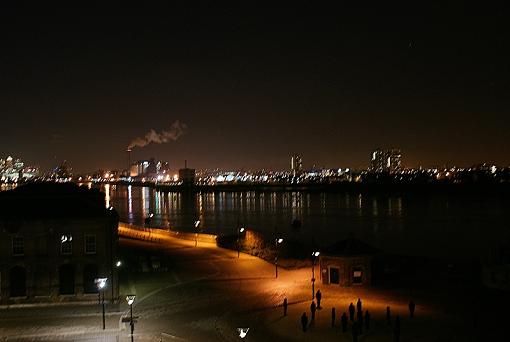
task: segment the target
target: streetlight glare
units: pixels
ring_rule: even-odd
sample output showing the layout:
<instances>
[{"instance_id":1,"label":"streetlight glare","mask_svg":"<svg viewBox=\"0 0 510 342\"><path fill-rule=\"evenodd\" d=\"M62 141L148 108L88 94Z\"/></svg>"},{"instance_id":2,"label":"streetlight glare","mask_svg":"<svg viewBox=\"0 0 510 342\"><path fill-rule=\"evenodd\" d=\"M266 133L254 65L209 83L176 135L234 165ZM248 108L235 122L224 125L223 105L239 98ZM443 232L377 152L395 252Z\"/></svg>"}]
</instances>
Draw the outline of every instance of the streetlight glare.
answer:
<instances>
[{"instance_id":1,"label":"streetlight glare","mask_svg":"<svg viewBox=\"0 0 510 342\"><path fill-rule=\"evenodd\" d=\"M195 221L195 227L197 228L199 225L200 224L200 220L196 220L198 221Z\"/></svg>"},{"instance_id":2,"label":"streetlight glare","mask_svg":"<svg viewBox=\"0 0 510 342\"><path fill-rule=\"evenodd\" d=\"M127 295L126 300L128 304L128 305L132 305L136 297L136 295Z\"/></svg>"},{"instance_id":3,"label":"streetlight glare","mask_svg":"<svg viewBox=\"0 0 510 342\"><path fill-rule=\"evenodd\" d=\"M105 310L104 295L104 290L103 293L102 303L101 301L101 293L104 288L105 288L106 284L108 278L104 277L106 278L95 278L95 280L94 281L98 289L98 300L100 305L102 304L102 313L103 329L104 331L106 326L105 317Z\"/></svg>"},{"instance_id":4,"label":"streetlight glare","mask_svg":"<svg viewBox=\"0 0 510 342\"><path fill-rule=\"evenodd\" d=\"M109 278L96 278L95 281L95 283L99 290L103 289L106 285L107 279Z\"/></svg>"},{"instance_id":5,"label":"streetlight glare","mask_svg":"<svg viewBox=\"0 0 510 342\"><path fill-rule=\"evenodd\" d=\"M277 241L277 243L282 243L283 242L283 238L278 238Z\"/></svg>"},{"instance_id":6,"label":"streetlight glare","mask_svg":"<svg viewBox=\"0 0 510 342\"><path fill-rule=\"evenodd\" d=\"M243 339L245 338L249 330L249 328L237 328L239 335L240 338Z\"/></svg>"},{"instance_id":7,"label":"streetlight glare","mask_svg":"<svg viewBox=\"0 0 510 342\"><path fill-rule=\"evenodd\" d=\"M122 260L121 262L120 260L116 262L116 266L119 267L122 265Z\"/></svg>"},{"instance_id":8,"label":"streetlight glare","mask_svg":"<svg viewBox=\"0 0 510 342\"><path fill-rule=\"evenodd\" d=\"M312 255L316 257L320 255L320 253L321 252L317 251L312 254Z\"/></svg>"},{"instance_id":9,"label":"streetlight glare","mask_svg":"<svg viewBox=\"0 0 510 342\"><path fill-rule=\"evenodd\" d=\"M245 228L243 227L244 228L240 228L240 231L241 233L244 232Z\"/></svg>"}]
</instances>

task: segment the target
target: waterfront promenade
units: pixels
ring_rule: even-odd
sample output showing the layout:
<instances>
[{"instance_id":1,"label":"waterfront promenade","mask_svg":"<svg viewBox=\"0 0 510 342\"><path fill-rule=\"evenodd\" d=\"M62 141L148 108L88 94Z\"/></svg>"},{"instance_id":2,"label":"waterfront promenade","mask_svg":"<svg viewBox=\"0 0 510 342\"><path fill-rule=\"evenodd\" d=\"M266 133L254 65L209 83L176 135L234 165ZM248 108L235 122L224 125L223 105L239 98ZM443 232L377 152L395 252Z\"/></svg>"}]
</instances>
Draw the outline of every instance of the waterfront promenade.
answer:
<instances>
[{"instance_id":1,"label":"waterfront promenade","mask_svg":"<svg viewBox=\"0 0 510 342\"><path fill-rule=\"evenodd\" d=\"M137 318L134 341L239 341L237 327L250 328L246 341L352 341L350 333L341 333L338 320L349 304L361 297L364 309L370 310L372 317L372 328L361 336L361 341L392 341L392 328L385 323L385 307L391 306L393 316L401 315L401 341L438 341L449 340L476 341L478 328L474 325L468 303L457 303L462 293L447 295L443 293L413 293L417 304L416 317L412 320L407 317L408 292L402 290L328 287L315 284L323 293L322 310L318 311L316 321L306 333L302 333L299 318L304 311L308 312L311 301L310 268L288 270L280 269L278 279L274 274L274 265L244 253L237 259L237 252L219 248L213 243L201 242L195 247L195 241L150 233L153 239L157 236L158 240L149 241L149 232L144 232L147 240L121 237L120 243L124 256L139 256L160 266L140 272L124 269L120 289L121 295L137 294L133 310ZM107 305L107 330L101 331L101 316L97 303L44 307L3 307L0 311L0 337L6 341L55 341L130 340L128 325L120 319L128 313L128 305L121 299L120 303ZM337 318L336 327L331 327L331 307L336 307ZM288 315L284 317L281 305L286 297L289 302ZM499 330L495 326L492 335Z\"/></svg>"}]
</instances>

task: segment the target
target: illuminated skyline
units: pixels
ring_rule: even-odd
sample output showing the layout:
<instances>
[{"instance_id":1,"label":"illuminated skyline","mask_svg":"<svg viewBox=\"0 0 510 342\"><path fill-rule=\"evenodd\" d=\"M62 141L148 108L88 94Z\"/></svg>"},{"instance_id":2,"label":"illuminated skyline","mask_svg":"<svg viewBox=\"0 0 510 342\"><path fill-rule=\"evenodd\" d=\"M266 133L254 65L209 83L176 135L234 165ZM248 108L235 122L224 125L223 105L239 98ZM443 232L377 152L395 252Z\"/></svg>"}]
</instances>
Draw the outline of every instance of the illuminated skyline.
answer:
<instances>
[{"instance_id":1,"label":"illuminated skyline","mask_svg":"<svg viewBox=\"0 0 510 342\"><path fill-rule=\"evenodd\" d=\"M485 161L506 167L510 162L506 121L509 100L505 93L509 78L509 42L504 12L497 9L469 13L469 9L438 7L408 7L367 10L344 7L338 10L305 6L269 10L242 5L235 8L221 8L211 5L198 9L172 9L145 16L96 16L83 12L55 13L50 17L29 17L21 9L1 10L3 52L0 58L0 112L4 129L0 138L0 155L12 154L47 169L66 159L76 172L126 168L126 147L137 138L171 131L176 120L187 127L177 140L167 135L168 142L133 148L132 161L152 157L170 162L172 168L182 167L186 158L193 168L256 169L288 169L289 155L300 153L305 169L313 166L367 168L371 151L380 146L393 146L403 150L402 167L458 165L467 166Z\"/></svg>"}]
</instances>

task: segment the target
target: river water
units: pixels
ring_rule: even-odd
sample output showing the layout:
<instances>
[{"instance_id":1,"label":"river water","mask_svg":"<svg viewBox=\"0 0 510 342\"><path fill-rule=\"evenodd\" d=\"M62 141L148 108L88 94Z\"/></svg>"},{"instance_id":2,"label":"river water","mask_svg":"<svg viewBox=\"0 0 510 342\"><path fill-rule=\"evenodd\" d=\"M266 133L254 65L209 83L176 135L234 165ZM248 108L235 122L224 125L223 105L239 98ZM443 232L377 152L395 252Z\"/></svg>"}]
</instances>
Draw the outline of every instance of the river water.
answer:
<instances>
[{"instance_id":1,"label":"river water","mask_svg":"<svg viewBox=\"0 0 510 342\"><path fill-rule=\"evenodd\" d=\"M326 246L349 236L354 236L388 253L420 256L486 260L494 257L500 243L510 241L508 212L510 201L500 197L439 195L397 196L374 194L314 192L264 192L254 191L191 193L158 191L149 187L114 185L101 185L101 190L106 193L107 204L115 207L122 221L142 225L145 217L154 214L149 225L183 231L195 231L194 222L200 220L199 230L206 233L219 234L235 234L237 226L263 233L269 239L276 235L285 239L294 239L309 245L313 242L320 246ZM300 228L293 227L291 223L297 219L302 223Z\"/></svg>"}]
</instances>

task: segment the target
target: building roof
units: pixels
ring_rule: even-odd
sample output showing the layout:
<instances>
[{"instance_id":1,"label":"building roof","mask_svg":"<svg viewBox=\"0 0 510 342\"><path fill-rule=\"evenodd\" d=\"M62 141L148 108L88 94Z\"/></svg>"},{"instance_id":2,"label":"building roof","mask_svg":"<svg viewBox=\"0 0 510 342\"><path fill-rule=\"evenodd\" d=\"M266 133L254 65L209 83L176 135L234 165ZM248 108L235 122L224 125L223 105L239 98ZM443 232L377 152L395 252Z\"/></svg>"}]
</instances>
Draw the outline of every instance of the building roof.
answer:
<instances>
[{"instance_id":1,"label":"building roof","mask_svg":"<svg viewBox=\"0 0 510 342\"><path fill-rule=\"evenodd\" d=\"M351 237L344 240L342 240L328 247L321 252L325 255L336 256L349 256L366 255L370 255L377 254L381 252L380 250L356 238Z\"/></svg>"},{"instance_id":2,"label":"building roof","mask_svg":"<svg viewBox=\"0 0 510 342\"><path fill-rule=\"evenodd\" d=\"M89 189L85 187L80 187L72 183L31 183L8 191L0 192L0 221L49 219L60 218L106 217L114 214L115 211L106 210L105 205L104 194L96 189Z\"/></svg>"}]
</instances>

